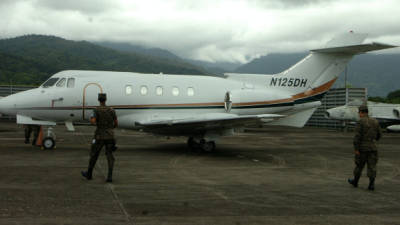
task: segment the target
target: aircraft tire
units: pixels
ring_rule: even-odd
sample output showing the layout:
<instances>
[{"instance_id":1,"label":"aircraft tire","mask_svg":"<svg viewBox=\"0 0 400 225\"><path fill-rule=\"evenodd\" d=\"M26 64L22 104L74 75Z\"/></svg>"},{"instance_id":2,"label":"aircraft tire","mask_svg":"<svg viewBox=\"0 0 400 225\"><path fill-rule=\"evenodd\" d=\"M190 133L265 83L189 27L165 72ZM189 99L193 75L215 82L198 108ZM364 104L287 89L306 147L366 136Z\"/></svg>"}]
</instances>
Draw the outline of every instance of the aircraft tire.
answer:
<instances>
[{"instance_id":1,"label":"aircraft tire","mask_svg":"<svg viewBox=\"0 0 400 225\"><path fill-rule=\"evenodd\" d=\"M47 137L43 139L42 145L44 149L54 149L56 142L55 144L55 140L51 137Z\"/></svg>"},{"instance_id":2,"label":"aircraft tire","mask_svg":"<svg viewBox=\"0 0 400 225\"><path fill-rule=\"evenodd\" d=\"M214 152L216 147L216 145L214 141L204 142L206 141L200 143L201 145L201 149L205 152Z\"/></svg>"}]
</instances>

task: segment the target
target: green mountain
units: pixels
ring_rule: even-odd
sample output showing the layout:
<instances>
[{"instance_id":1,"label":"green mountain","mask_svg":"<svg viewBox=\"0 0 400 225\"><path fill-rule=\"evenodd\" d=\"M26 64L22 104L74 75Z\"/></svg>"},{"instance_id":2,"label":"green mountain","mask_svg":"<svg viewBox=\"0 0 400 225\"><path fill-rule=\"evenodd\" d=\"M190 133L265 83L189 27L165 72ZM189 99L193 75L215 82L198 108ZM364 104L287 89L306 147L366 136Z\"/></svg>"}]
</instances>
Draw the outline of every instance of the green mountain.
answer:
<instances>
[{"instance_id":1,"label":"green mountain","mask_svg":"<svg viewBox=\"0 0 400 225\"><path fill-rule=\"evenodd\" d=\"M191 64L199 66L206 69L208 71L213 74L220 75L224 75L222 74L232 72L237 68L239 67L243 64L238 63L224 62L209 62L198 60L193 60L187 59L185 60Z\"/></svg>"},{"instance_id":2,"label":"green mountain","mask_svg":"<svg viewBox=\"0 0 400 225\"><path fill-rule=\"evenodd\" d=\"M179 57L167 50L159 48L148 48L138 45L134 45L127 43L106 42L95 42L95 44L97 44L101 46L123 52L141 54L154 57L166 59L179 61L181 60Z\"/></svg>"},{"instance_id":3,"label":"green mountain","mask_svg":"<svg viewBox=\"0 0 400 225\"><path fill-rule=\"evenodd\" d=\"M303 58L309 53L305 53L282 54L269 54L253 60L250 62L239 67L235 71L235 73L241 73L264 74L272 74L279 73L290 67Z\"/></svg>"},{"instance_id":4,"label":"green mountain","mask_svg":"<svg viewBox=\"0 0 400 225\"><path fill-rule=\"evenodd\" d=\"M351 86L356 87L366 87L368 92L368 96L385 96L389 93L396 90L400 89L400 69L399 65L400 61L400 54L388 54L386 55L366 54L356 56L349 64L348 67L348 82ZM344 87L344 77L343 75L338 78L336 86Z\"/></svg>"},{"instance_id":5,"label":"green mountain","mask_svg":"<svg viewBox=\"0 0 400 225\"><path fill-rule=\"evenodd\" d=\"M399 65L400 61L400 54L362 54L354 57L348 66L348 83L353 87L366 87L368 91L368 96L385 96L390 92L400 89L400 69ZM254 60L236 69L235 72L240 73L273 74L281 72L293 65L307 55L307 53L294 53L292 54L270 54ZM344 77L342 73L335 85L335 87L344 87Z\"/></svg>"},{"instance_id":6,"label":"green mountain","mask_svg":"<svg viewBox=\"0 0 400 225\"><path fill-rule=\"evenodd\" d=\"M96 44L119 51L131 53L137 53L154 57L175 61L183 63L188 63L196 66L201 68L205 70L210 74L221 75L227 72L232 72L242 64L237 63L221 62L215 62L213 63L199 60L183 59L171 52L167 50L159 48L149 48L138 45L134 45L129 43L103 42L96 42Z\"/></svg>"},{"instance_id":7,"label":"green mountain","mask_svg":"<svg viewBox=\"0 0 400 225\"><path fill-rule=\"evenodd\" d=\"M40 84L53 74L62 70L102 70L123 71L149 73L188 74L207 74L205 71L188 63L174 60L168 60L137 53L129 53L117 51L84 41L72 41L53 36L33 35L28 35L15 38L0 40L0 83L7 84L11 83L16 84Z\"/></svg>"}]
</instances>

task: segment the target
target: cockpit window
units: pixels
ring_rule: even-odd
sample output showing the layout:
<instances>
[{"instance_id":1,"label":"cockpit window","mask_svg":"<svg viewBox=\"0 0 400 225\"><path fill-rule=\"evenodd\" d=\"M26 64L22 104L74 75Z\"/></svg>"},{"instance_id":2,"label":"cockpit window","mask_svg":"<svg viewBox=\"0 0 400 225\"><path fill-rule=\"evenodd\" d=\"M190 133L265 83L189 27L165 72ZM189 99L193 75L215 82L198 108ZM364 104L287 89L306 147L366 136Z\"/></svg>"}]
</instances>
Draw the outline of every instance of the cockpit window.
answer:
<instances>
[{"instance_id":1,"label":"cockpit window","mask_svg":"<svg viewBox=\"0 0 400 225\"><path fill-rule=\"evenodd\" d=\"M66 80L67 79L63 78L57 82L56 86L59 87L64 87L66 82Z\"/></svg>"},{"instance_id":2,"label":"cockpit window","mask_svg":"<svg viewBox=\"0 0 400 225\"><path fill-rule=\"evenodd\" d=\"M53 86L59 79L60 78L51 78L45 82L45 83L41 86L45 88Z\"/></svg>"},{"instance_id":3,"label":"cockpit window","mask_svg":"<svg viewBox=\"0 0 400 225\"><path fill-rule=\"evenodd\" d=\"M73 88L75 84L75 78L69 78L67 82L67 87L69 88Z\"/></svg>"}]
</instances>

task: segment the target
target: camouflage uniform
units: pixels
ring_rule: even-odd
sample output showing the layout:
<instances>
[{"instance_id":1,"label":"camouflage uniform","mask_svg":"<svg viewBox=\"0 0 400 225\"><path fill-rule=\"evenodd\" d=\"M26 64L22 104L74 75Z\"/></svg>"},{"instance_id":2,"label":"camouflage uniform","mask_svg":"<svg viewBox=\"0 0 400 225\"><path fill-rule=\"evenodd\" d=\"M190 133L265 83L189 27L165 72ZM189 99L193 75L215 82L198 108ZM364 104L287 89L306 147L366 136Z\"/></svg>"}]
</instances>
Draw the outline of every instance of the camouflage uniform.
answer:
<instances>
[{"instance_id":1,"label":"camouflage uniform","mask_svg":"<svg viewBox=\"0 0 400 225\"><path fill-rule=\"evenodd\" d=\"M115 144L114 134L113 130L115 126L114 121L117 119L115 111L110 107L106 106L100 106L93 110L92 117L96 118L96 124L97 128L95 132L95 136L92 143L90 155L89 166L88 171L91 178L92 171L95 165L100 152L104 145L106 149L106 154L107 158L109 171L108 172L108 176L107 180L112 180L112 173L114 165L115 160L113 154L113 148Z\"/></svg>"},{"instance_id":2,"label":"camouflage uniform","mask_svg":"<svg viewBox=\"0 0 400 225\"><path fill-rule=\"evenodd\" d=\"M354 177L359 178L366 163L367 163L368 170L367 174L369 178L375 179L376 175L376 165L378 161L378 154L377 150L376 143L381 137L381 130L378 122L376 119L366 116L361 118L357 125L355 129L355 134L353 142L354 146L354 149L359 151L361 153L355 155L355 162L356 166L354 170Z\"/></svg>"},{"instance_id":3,"label":"camouflage uniform","mask_svg":"<svg viewBox=\"0 0 400 225\"><path fill-rule=\"evenodd\" d=\"M40 125L26 125L24 126L25 138L25 143L29 143L29 140L32 132L33 132L33 136L32 145L36 145L36 143L40 130Z\"/></svg>"}]
</instances>

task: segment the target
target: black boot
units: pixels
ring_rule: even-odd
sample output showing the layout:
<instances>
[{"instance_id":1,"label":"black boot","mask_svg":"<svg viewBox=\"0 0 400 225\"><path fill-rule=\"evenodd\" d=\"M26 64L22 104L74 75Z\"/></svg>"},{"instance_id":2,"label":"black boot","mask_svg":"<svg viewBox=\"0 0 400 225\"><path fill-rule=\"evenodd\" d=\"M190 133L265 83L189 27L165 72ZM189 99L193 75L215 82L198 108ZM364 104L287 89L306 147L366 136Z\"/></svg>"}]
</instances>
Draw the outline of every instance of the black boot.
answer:
<instances>
[{"instance_id":1,"label":"black boot","mask_svg":"<svg viewBox=\"0 0 400 225\"><path fill-rule=\"evenodd\" d=\"M358 187L358 182L360 177L359 176L355 176L354 179L349 178L348 180L348 184L349 182L352 186L353 184L353 187Z\"/></svg>"},{"instance_id":2,"label":"black boot","mask_svg":"<svg viewBox=\"0 0 400 225\"><path fill-rule=\"evenodd\" d=\"M373 191L375 189L374 184L375 178L370 178L369 187L368 185L368 190Z\"/></svg>"},{"instance_id":3,"label":"black boot","mask_svg":"<svg viewBox=\"0 0 400 225\"><path fill-rule=\"evenodd\" d=\"M110 169L108 170L108 174L106 182L112 182L112 175L113 171L114 170Z\"/></svg>"},{"instance_id":4,"label":"black boot","mask_svg":"<svg viewBox=\"0 0 400 225\"><path fill-rule=\"evenodd\" d=\"M31 143L30 142L30 140L29 139L25 139L24 143L27 144Z\"/></svg>"},{"instance_id":5,"label":"black boot","mask_svg":"<svg viewBox=\"0 0 400 225\"><path fill-rule=\"evenodd\" d=\"M89 168L88 171L81 171L81 175L87 179L87 180L91 180L92 178L92 170L94 170Z\"/></svg>"}]
</instances>

